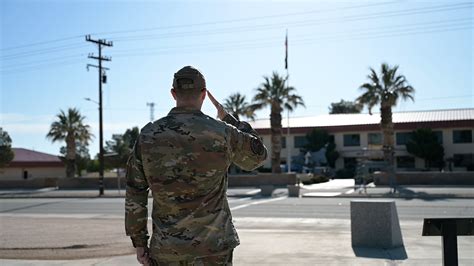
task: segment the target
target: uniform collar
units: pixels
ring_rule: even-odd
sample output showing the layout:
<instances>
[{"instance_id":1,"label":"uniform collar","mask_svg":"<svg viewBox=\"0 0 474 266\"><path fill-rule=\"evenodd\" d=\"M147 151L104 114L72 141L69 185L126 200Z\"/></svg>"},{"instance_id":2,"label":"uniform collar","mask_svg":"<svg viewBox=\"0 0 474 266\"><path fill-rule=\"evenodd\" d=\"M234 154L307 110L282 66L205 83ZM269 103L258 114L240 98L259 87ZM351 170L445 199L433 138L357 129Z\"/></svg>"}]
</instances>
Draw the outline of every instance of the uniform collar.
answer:
<instances>
[{"instance_id":1,"label":"uniform collar","mask_svg":"<svg viewBox=\"0 0 474 266\"><path fill-rule=\"evenodd\" d=\"M188 107L175 107L170 110L169 114L181 114L185 113L192 114L204 114L199 110L194 108Z\"/></svg>"}]
</instances>

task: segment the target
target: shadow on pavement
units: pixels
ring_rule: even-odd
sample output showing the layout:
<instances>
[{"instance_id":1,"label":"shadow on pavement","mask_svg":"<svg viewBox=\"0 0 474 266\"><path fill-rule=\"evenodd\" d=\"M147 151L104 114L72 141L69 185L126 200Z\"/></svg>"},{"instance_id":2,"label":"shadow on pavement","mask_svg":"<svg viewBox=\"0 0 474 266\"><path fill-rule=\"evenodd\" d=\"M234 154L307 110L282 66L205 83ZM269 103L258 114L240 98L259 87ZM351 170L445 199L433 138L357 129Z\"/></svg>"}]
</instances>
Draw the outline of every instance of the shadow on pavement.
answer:
<instances>
[{"instance_id":1,"label":"shadow on pavement","mask_svg":"<svg viewBox=\"0 0 474 266\"><path fill-rule=\"evenodd\" d=\"M406 260L408 257L404 246L401 247L388 249L382 248L376 248L356 247L352 247L355 255L357 257L376 258L380 259L401 260Z\"/></svg>"},{"instance_id":2,"label":"shadow on pavement","mask_svg":"<svg viewBox=\"0 0 474 266\"><path fill-rule=\"evenodd\" d=\"M415 199L419 199L427 201L434 201L445 200L449 198L452 198L456 195L452 194L438 194L440 193L432 194L424 192L417 192L407 188L401 186L397 186L397 190L395 193L391 192L385 193L385 196L392 197L394 196L402 198L409 200Z\"/></svg>"}]
</instances>

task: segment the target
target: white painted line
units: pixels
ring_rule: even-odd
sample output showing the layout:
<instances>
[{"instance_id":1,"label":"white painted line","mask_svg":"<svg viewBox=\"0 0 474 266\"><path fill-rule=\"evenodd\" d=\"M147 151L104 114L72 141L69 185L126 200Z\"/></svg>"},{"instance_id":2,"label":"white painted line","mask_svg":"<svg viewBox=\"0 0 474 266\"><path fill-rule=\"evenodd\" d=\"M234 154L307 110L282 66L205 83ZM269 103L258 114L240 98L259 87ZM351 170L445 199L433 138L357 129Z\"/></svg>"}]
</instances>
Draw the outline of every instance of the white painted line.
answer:
<instances>
[{"instance_id":1,"label":"white painted line","mask_svg":"<svg viewBox=\"0 0 474 266\"><path fill-rule=\"evenodd\" d=\"M350 189L352 190L349 190L343 193L347 195L347 194L351 194L356 191L354 189Z\"/></svg>"},{"instance_id":2,"label":"white painted line","mask_svg":"<svg viewBox=\"0 0 474 266\"><path fill-rule=\"evenodd\" d=\"M246 204L241 205L230 208L231 212L232 211L240 209L254 205L256 205L271 202L285 199L288 197L286 196L282 197L280 197L266 200L262 200L253 202Z\"/></svg>"},{"instance_id":3,"label":"white painted line","mask_svg":"<svg viewBox=\"0 0 474 266\"><path fill-rule=\"evenodd\" d=\"M254 189L256 190L252 190L245 193L247 195L251 195L259 193L261 190L259 189Z\"/></svg>"},{"instance_id":4,"label":"white painted line","mask_svg":"<svg viewBox=\"0 0 474 266\"><path fill-rule=\"evenodd\" d=\"M245 198L233 199L228 199L228 203L232 203L237 202L249 200L252 198L250 197L243 197Z\"/></svg>"},{"instance_id":5,"label":"white painted line","mask_svg":"<svg viewBox=\"0 0 474 266\"><path fill-rule=\"evenodd\" d=\"M341 194L341 192L311 192L303 194L304 197L333 197L337 196Z\"/></svg>"},{"instance_id":6,"label":"white painted line","mask_svg":"<svg viewBox=\"0 0 474 266\"><path fill-rule=\"evenodd\" d=\"M125 217L122 215L116 215L94 214L38 214L30 213L26 214L20 213L22 214L16 213L0 213L0 217L10 217L31 218L53 218L80 219L122 219Z\"/></svg>"}]
</instances>

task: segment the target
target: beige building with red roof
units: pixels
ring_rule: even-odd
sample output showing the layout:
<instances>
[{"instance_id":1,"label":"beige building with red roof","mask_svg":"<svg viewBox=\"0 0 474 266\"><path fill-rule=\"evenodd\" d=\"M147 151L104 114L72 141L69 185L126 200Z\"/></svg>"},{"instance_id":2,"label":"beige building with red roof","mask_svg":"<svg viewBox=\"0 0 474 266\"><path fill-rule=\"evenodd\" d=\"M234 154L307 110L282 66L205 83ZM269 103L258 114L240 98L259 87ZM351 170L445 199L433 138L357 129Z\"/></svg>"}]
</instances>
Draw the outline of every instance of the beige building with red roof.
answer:
<instances>
[{"instance_id":1,"label":"beige building with red roof","mask_svg":"<svg viewBox=\"0 0 474 266\"><path fill-rule=\"evenodd\" d=\"M282 119L282 143L281 160L282 164L286 164L288 151L293 156L299 155L300 151L306 144L306 139L305 135L315 129L322 129L327 131L334 139L339 156L336 162L336 169L344 168L348 164L353 164L357 158L366 157L370 159L380 159L382 155L381 151L382 137L380 126L380 113L371 114L329 114L310 117L290 117L289 122L290 134L288 139L287 133L288 121L286 117ZM393 119L395 135L396 167L400 170L406 170L423 169L425 160L413 156L406 151L405 144L414 130L421 128L430 128L437 134L439 142L443 145L445 152L445 160L452 159L452 169L457 170L466 170L466 166L474 163L474 144L473 140L474 120L474 108L458 109L424 111L402 112L393 113ZM269 119L250 122L253 127L262 136L270 154L271 150L271 142L270 123ZM270 167L270 155L264 166Z\"/></svg>"},{"instance_id":2,"label":"beige building with red roof","mask_svg":"<svg viewBox=\"0 0 474 266\"><path fill-rule=\"evenodd\" d=\"M0 168L0 180L26 180L35 178L56 177L65 177L66 170L65 165L58 156L57 156L23 148L12 148L14 154L14 158L6 168Z\"/></svg>"}]
</instances>

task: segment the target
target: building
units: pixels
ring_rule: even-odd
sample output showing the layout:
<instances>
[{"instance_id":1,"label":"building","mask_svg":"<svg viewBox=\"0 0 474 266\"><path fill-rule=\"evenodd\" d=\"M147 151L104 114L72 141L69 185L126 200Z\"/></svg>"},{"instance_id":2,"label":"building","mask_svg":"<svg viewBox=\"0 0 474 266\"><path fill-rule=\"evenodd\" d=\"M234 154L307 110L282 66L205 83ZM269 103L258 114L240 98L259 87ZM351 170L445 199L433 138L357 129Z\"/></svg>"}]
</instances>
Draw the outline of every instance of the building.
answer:
<instances>
[{"instance_id":1,"label":"building","mask_svg":"<svg viewBox=\"0 0 474 266\"><path fill-rule=\"evenodd\" d=\"M12 148L14 154L14 158L6 168L0 168L0 180L24 180L36 178L53 177L65 177L66 173L65 165L58 156L21 148Z\"/></svg>"},{"instance_id":2,"label":"building","mask_svg":"<svg viewBox=\"0 0 474 266\"><path fill-rule=\"evenodd\" d=\"M286 118L282 119L283 130L281 160L282 164L286 163L287 153L290 152L291 156L296 156L306 144L306 139L305 135L314 129L326 130L334 139L339 156L336 162L336 169L340 169L354 162L357 158L366 157L377 160L381 159L382 135L380 128L380 113L371 114L330 114L311 117L300 117L290 118L289 124L290 130L289 139L287 133L288 122ZM420 128L430 128L436 133L445 150L445 161L452 161L452 170L465 170L468 165L473 163L474 144L473 140L474 118L474 108L458 109L423 111L403 112L393 113L393 119L395 135L395 162L397 170L412 170L424 168L424 159L416 158L407 152L405 145L410 137L411 132ZM263 138L266 146L271 153L270 120L257 120L250 123ZM271 167L270 155L263 167Z\"/></svg>"}]
</instances>

